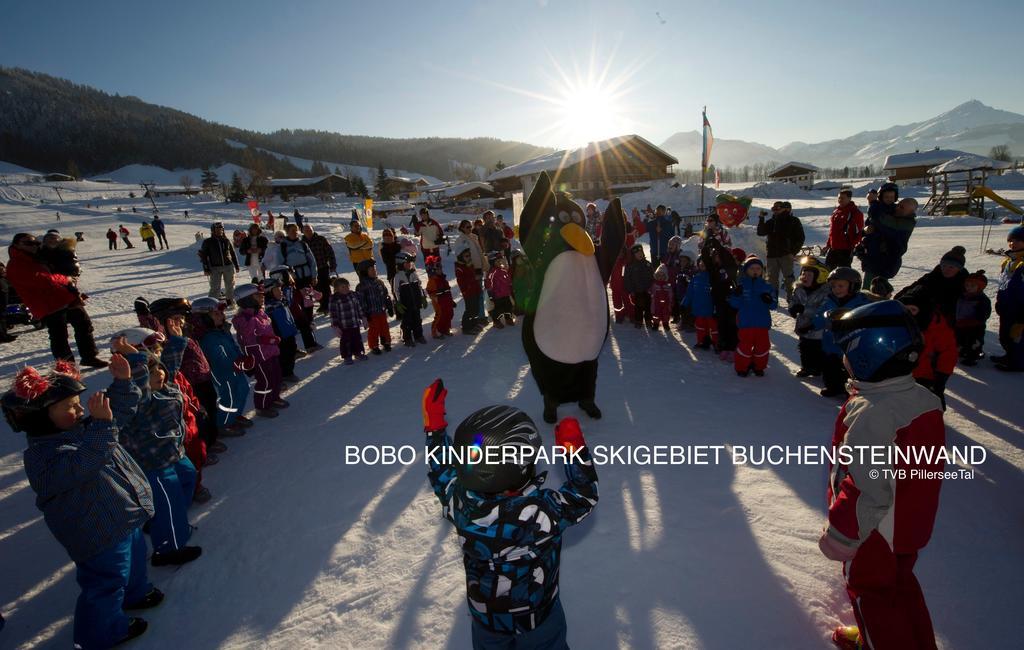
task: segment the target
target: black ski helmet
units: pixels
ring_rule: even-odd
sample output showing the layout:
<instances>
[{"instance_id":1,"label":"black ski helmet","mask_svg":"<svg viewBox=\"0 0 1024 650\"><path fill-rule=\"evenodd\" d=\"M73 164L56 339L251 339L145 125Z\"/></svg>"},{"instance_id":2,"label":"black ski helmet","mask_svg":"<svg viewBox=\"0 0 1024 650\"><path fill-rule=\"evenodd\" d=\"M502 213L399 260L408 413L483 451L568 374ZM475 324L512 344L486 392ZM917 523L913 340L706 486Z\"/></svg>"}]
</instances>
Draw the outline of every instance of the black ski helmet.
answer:
<instances>
[{"instance_id":1,"label":"black ski helmet","mask_svg":"<svg viewBox=\"0 0 1024 650\"><path fill-rule=\"evenodd\" d=\"M541 445L541 438L535 423L526 413L517 408L501 405L495 405L483 408L471 414L460 423L455 432L453 444L456 454L462 456L463 463L455 462L459 482L467 489L479 492L493 494L520 488L535 476L535 463L531 461L520 463L469 463L469 455L472 448L479 448L483 454L488 447L531 447L535 450L529 457L535 456ZM527 454L517 450L516 457L522 461Z\"/></svg>"},{"instance_id":2,"label":"black ski helmet","mask_svg":"<svg viewBox=\"0 0 1024 650\"><path fill-rule=\"evenodd\" d=\"M827 279L829 283L835 280L843 280L848 282L851 295L858 293L861 289L862 283L862 278L860 273L851 267L841 267L834 268L829 274Z\"/></svg>"},{"instance_id":3,"label":"black ski helmet","mask_svg":"<svg viewBox=\"0 0 1024 650\"><path fill-rule=\"evenodd\" d=\"M184 316L188 316L191 311L191 304L188 298L162 298L152 301L149 306L151 314L159 320L163 321L170 317L179 315Z\"/></svg>"}]
</instances>

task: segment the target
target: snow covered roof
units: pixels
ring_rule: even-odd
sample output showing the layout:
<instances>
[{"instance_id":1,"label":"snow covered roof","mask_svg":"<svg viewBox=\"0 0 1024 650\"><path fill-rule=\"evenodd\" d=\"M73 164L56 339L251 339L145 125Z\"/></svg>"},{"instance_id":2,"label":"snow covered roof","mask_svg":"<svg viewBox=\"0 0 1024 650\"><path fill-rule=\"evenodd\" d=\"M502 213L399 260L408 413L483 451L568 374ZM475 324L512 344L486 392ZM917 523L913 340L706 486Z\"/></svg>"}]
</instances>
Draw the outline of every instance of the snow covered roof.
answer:
<instances>
[{"instance_id":1,"label":"snow covered roof","mask_svg":"<svg viewBox=\"0 0 1024 650\"><path fill-rule=\"evenodd\" d=\"M1012 166L1010 163L996 160L983 156L972 154L963 154L934 167L928 169L928 174L936 174L967 171L985 169L1006 169Z\"/></svg>"},{"instance_id":2,"label":"snow covered roof","mask_svg":"<svg viewBox=\"0 0 1024 650\"><path fill-rule=\"evenodd\" d=\"M506 167L491 174L486 180L489 181L526 176L544 171L552 171L571 166L602 154L616 147L638 143L653 150L662 156L672 164L677 164L678 160L660 148L638 135L634 134L629 134L591 143L573 150L561 150Z\"/></svg>"},{"instance_id":3,"label":"snow covered roof","mask_svg":"<svg viewBox=\"0 0 1024 650\"><path fill-rule=\"evenodd\" d=\"M887 156L882 169L890 170L913 167L929 166L939 165L966 153L956 150L933 149L926 151L917 151L912 153L900 154L894 154Z\"/></svg>"},{"instance_id":4,"label":"snow covered roof","mask_svg":"<svg viewBox=\"0 0 1024 650\"><path fill-rule=\"evenodd\" d=\"M346 180L348 180L344 177L334 173L310 178L295 178L271 179L269 183L271 187L279 187L284 186L288 187L295 186L308 186L315 185L331 177Z\"/></svg>"},{"instance_id":5,"label":"snow covered roof","mask_svg":"<svg viewBox=\"0 0 1024 650\"><path fill-rule=\"evenodd\" d=\"M478 181L459 183L452 184L434 185L423 188L425 192L441 194L446 197L454 197L471 192L475 190L483 190L487 192L493 192L493 188L490 183Z\"/></svg>"},{"instance_id":6,"label":"snow covered roof","mask_svg":"<svg viewBox=\"0 0 1024 650\"><path fill-rule=\"evenodd\" d=\"M778 166L768 173L769 177L777 173L784 170L789 167L794 167L816 172L821 170L812 164L795 161L788 161Z\"/></svg>"}]
</instances>

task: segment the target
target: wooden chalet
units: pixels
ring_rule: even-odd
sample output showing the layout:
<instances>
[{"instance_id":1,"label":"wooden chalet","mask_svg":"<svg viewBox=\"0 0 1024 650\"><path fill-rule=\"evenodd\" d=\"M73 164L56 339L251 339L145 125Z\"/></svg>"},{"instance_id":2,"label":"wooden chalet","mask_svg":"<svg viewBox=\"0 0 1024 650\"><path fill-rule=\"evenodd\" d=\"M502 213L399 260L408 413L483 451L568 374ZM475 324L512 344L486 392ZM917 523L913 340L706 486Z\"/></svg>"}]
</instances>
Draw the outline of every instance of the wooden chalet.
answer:
<instances>
[{"instance_id":1,"label":"wooden chalet","mask_svg":"<svg viewBox=\"0 0 1024 650\"><path fill-rule=\"evenodd\" d=\"M580 199L593 200L649 188L655 181L673 179L673 165L678 164L677 159L640 136L633 134L590 143L577 149L558 151L498 170L487 178L496 193L505 197L521 190L528 197L541 172L548 172L556 190L569 192Z\"/></svg>"}]
</instances>

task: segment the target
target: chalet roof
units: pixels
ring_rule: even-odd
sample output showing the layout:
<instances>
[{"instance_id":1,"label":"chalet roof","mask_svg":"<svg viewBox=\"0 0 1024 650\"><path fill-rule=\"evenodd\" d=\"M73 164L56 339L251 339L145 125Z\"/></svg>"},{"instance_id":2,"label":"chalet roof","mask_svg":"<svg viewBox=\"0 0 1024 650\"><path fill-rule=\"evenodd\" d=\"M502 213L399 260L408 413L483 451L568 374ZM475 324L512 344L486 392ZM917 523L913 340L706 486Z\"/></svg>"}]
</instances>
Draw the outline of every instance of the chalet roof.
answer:
<instances>
[{"instance_id":1,"label":"chalet roof","mask_svg":"<svg viewBox=\"0 0 1024 650\"><path fill-rule=\"evenodd\" d=\"M329 178L336 178L342 180L347 181L348 179L340 175L332 173L332 174L325 175L309 178L295 178L271 179L269 183L271 187L282 187L305 186L310 186L315 185Z\"/></svg>"},{"instance_id":2,"label":"chalet roof","mask_svg":"<svg viewBox=\"0 0 1024 650\"><path fill-rule=\"evenodd\" d=\"M919 151L911 153L888 155L883 165L883 169L888 170L915 167L929 167L942 164L959 156L965 155L965 152L955 150L934 149L925 151Z\"/></svg>"},{"instance_id":3,"label":"chalet roof","mask_svg":"<svg viewBox=\"0 0 1024 650\"><path fill-rule=\"evenodd\" d=\"M935 174L959 172L988 169L988 170L1005 169L1012 167L1011 163L996 160L983 156L972 154L963 154L934 167L928 169L927 174Z\"/></svg>"},{"instance_id":4,"label":"chalet roof","mask_svg":"<svg viewBox=\"0 0 1024 650\"><path fill-rule=\"evenodd\" d=\"M801 169L811 172L817 172L821 170L817 167L808 163L793 161L789 161L777 167L770 172L769 172L768 176L772 176L790 167Z\"/></svg>"},{"instance_id":5,"label":"chalet roof","mask_svg":"<svg viewBox=\"0 0 1024 650\"><path fill-rule=\"evenodd\" d=\"M458 183L428 186L424 188L425 192L440 194L446 197L455 197L477 190L483 190L487 192L494 192L493 188L490 183L478 181L472 182Z\"/></svg>"},{"instance_id":6,"label":"chalet roof","mask_svg":"<svg viewBox=\"0 0 1024 650\"><path fill-rule=\"evenodd\" d=\"M597 157L614 148L622 146L626 147L638 145L653 151L657 155L665 159L666 164L679 164L677 159L639 135L630 134L590 143L580 148L569 150L561 150L506 167L491 174L486 180L489 181L526 176L544 171L550 172L577 164L589 159Z\"/></svg>"}]
</instances>

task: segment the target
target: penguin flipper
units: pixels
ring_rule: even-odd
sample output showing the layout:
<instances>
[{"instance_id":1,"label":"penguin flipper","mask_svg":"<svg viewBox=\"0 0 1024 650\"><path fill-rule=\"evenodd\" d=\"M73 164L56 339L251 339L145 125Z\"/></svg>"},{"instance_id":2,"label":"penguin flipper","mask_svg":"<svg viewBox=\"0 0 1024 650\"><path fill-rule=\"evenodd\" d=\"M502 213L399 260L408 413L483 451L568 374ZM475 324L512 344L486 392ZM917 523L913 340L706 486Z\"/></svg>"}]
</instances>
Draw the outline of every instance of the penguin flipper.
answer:
<instances>
[{"instance_id":1,"label":"penguin flipper","mask_svg":"<svg viewBox=\"0 0 1024 650\"><path fill-rule=\"evenodd\" d=\"M604 284L608 283L616 260L621 253L626 240L626 217L619 198L615 197L611 201L602 218L601 244L597 251L597 260Z\"/></svg>"},{"instance_id":2,"label":"penguin flipper","mask_svg":"<svg viewBox=\"0 0 1024 650\"><path fill-rule=\"evenodd\" d=\"M552 184L547 172L542 171L523 208L519 221L519 238L529 259L533 261L539 260L541 243L536 236L531 240L531 232L542 227L542 220L545 214L550 211L555 202L555 197L552 191Z\"/></svg>"}]
</instances>

